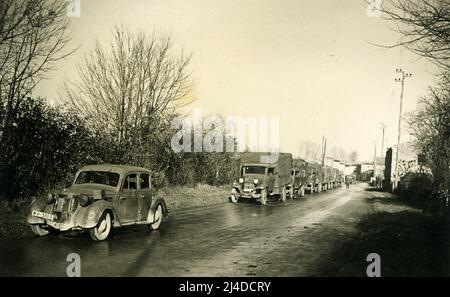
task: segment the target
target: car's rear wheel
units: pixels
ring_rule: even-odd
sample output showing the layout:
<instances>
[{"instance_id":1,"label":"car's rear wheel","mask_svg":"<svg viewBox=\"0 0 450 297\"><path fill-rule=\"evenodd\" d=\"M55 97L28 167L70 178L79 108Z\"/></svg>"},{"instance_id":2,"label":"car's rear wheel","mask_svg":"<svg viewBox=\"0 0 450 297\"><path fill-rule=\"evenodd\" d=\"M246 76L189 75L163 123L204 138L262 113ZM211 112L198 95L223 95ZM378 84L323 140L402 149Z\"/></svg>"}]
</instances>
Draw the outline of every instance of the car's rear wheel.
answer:
<instances>
[{"instance_id":1,"label":"car's rear wheel","mask_svg":"<svg viewBox=\"0 0 450 297\"><path fill-rule=\"evenodd\" d=\"M50 232L49 230L45 229L39 225L35 224L33 225L31 225L32 232L37 236L41 237L42 236L48 235Z\"/></svg>"},{"instance_id":2,"label":"car's rear wheel","mask_svg":"<svg viewBox=\"0 0 450 297\"><path fill-rule=\"evenodd\" d=\"M110 233L112 227L112 223L111 216L109 212L105 212L100 219L96 227L93 228L89 230L89 231L91 238L95 241L101 241L107 239Z\"/></svg>"},{"instance_id":3,"label":"car's rear wheel","mask_svg":"<svg viewBox=\"0 0 450 297\"><path fill-rule=\"evenodd\" d=\"M163 209L160 203L158 205L155 211L154 216L153 222L150 226L150 229L154 230L158 230L160 227L162 223L164 215L163 214Z\"/></svg>"}]
</instances>

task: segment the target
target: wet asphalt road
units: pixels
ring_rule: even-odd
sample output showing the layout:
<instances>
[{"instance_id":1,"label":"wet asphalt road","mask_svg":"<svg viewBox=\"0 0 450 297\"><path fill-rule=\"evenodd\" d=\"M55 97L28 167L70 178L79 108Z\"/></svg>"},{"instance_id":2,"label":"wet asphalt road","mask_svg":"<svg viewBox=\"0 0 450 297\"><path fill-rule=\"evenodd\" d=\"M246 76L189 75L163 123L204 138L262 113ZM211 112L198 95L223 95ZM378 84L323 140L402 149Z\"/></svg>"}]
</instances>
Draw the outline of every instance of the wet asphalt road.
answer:
<instances>
[{"instance_id":1,"label":"wet asphalt road","mask_svg":"<svg viewBox=\"0 0 450 297\"><path fill-rule=\"evenodd\" d=\"M0 239L0 276L66 276L67 254L78 253L81 258L81 276L304 276L327 275L327 271L323 270L332 259L333 251L346 240L351 240L357 233L356 225L371 208L366 199L370 193L364 190L365 184L356 184L347 189L342 188L311 195L285 202L273 202L266 206L262 206L257 203L222 204L213 206L171 212L164 222L160 230L151 232L144 226L127 227L114 230L110 238L103 242L92 242L88 234L52 235L40 238L33 237L10 240Z\"/></svg>"}]
</instances>

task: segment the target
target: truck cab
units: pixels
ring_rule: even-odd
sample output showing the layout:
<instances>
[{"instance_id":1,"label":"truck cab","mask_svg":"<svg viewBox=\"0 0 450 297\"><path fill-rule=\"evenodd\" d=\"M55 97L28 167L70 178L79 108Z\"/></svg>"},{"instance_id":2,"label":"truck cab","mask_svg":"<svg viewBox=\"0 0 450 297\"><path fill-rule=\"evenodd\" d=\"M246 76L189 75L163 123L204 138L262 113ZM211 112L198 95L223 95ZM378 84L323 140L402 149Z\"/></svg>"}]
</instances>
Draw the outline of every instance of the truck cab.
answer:
<instances>
[{"instance_id":1,"label":"truck cab","mask_svg":"<svg viewBox=\"0 0 450 297\"><path fill-rule=\"evenodd\" d=\"M275 168L273 165L269 165L253 163L246 163L241 165L240 172L241 172L240 177L238 181L239 192L241 193L240 198L261 198L261 191L266 189L268 196L273 192L275 181Z\"/></svg>"},{"instance_id":2,"label":"truck cab","mask_svg":"<svg viewBox=\"0 0 450 297\"><path fill-rule=\"evenodd\" d=\"M286 200L287 192L291 190L291 162L292 158L291 154L280 153L277 160L272 163L266 163L264 158L262 157L268 154L266 153L247 152L249 153L242 153L241 158L240 175L237 181L233 185L230 201L235 203L243 199L258 199L264 206L267 202L267 199L272 196L279 195L283 201Z\"/></svg>"}]
</instances>

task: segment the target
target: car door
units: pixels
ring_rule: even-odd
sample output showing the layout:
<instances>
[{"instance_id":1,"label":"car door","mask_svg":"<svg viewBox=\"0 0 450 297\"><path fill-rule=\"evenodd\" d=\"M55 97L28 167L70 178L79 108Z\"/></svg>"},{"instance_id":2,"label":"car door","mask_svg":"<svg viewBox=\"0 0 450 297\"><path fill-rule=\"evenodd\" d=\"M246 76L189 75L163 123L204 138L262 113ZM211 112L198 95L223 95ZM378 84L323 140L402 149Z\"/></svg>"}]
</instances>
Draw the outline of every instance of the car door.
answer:
<instances>
[{"instance_id":1,"label":"car door","mask_svg":"<svg viewBox=\"0 0 450 297\"><path fill-rule=\"evenodd\" d=\"M119 206L118 208L119 220L121 224L127 223L136 222L138 218L138 199L139 195L138 184L138 173L128 173L123 180L122 189L119 196Z\"/></svg>"},{"instance_id":2,"label":"car door","mask_svg":"<svg viewBox=\"0 0 450 297\"><path fill-rule=\"evenodd\" d=\"M152 200L151 177L149 173L140 173L139 176L139 184L140 194L138 200L138 220L141 221L146 221L148 217L148 213L149 213Z\"/></svg>"}]
</instances>

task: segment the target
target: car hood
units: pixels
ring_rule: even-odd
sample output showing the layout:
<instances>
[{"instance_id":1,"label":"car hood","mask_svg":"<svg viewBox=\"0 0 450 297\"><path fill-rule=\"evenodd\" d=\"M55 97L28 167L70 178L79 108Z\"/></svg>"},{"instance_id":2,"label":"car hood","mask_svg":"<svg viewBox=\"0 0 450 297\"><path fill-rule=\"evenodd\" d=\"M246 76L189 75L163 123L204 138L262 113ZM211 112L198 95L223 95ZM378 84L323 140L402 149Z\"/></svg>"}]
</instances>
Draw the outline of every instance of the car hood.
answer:
<instances>
[{"instance_id":1,"label":"car hood","mask_svg":"<svg viewBox=\"0 0 450 297\"><path fill-rule=\"evenodd\" d=\"M95 190L105 190L105 194L111 194L117 192L117 189L113 187L104 185L96 184L74 184L72 186L61 191L59 191L60 194L71 195L79 195L84 194L89 196L93 195Z\"/></svg>"}]
</instances>

